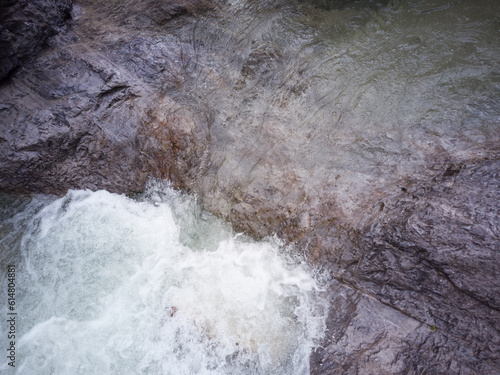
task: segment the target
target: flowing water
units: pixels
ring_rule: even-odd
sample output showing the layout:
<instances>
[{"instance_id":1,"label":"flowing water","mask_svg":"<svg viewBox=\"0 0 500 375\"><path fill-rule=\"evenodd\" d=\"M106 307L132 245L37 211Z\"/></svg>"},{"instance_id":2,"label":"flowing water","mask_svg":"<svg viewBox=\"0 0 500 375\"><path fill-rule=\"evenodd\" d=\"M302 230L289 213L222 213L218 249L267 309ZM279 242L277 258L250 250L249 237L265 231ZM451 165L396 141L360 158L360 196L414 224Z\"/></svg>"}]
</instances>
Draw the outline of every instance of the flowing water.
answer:
<instances>
[{"instance_id":1,"label":"flowing water","mask_svg":"<svg viewBox=\"0 0 500 375\"><path fill-rule=\"evenodd\" d=\"M190 105L195 113L202 113L213 143L217 145L211 152L212 169L200 189L239 191L241 196L267 191L266 198L292 206L301 205L305 196L332 195L347 216L353 213L363 200L370 201L375 191L387 194L399 180L418 177L430 170L439 170L444 163L491 157L499 152L500 133L500 2L487 0L343 1L328 0L292 1L254 1L232 0L222 6L224 19L200 18L197 23L172 32L198 52L198 60L187 62L187 69L193 71L193 79L185 81L178 91L178 100ZM224 212L225 208L214 203L218 210ZM293 183L295 194L288 194Z\"/></svg>"},{"instance_id":2,"label":"flowing water","mask_svg":"<svg viewBox=\"0 0 500 375\"><path fill-rule=\"evenodd\" d=\"M326 306L320 296L321 289L311 270L292 257L276 239L258 243L234 234L225 223L202 211L194 198L184 196L157 182L142 195L134 199L106 192L72 191L62 198L39 196L27 202L10 198L15 207L5 211L1 229L2 269L9 263L16 267L17 361L16 374L230 374L308 374L309 354L316 340L322 335ZM8 365L2 359L1 373L7 373ZM2 324L1 337L6 337L6 325ZM2 272L2 285L6 285L6 272Z\"/></svg>"}]
</instances>

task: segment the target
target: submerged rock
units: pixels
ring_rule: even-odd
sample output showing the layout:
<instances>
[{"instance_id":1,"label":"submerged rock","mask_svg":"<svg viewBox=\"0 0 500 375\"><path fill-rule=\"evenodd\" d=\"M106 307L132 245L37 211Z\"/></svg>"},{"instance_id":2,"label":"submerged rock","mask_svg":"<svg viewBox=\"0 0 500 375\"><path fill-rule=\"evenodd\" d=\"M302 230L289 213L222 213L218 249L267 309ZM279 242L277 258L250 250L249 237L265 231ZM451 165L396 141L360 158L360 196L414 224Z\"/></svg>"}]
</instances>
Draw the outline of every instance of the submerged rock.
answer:
<instances>
[{"instance_id":1,"label":"submerged rock","mask_svg":"<svg viewBox=\"0 0 500 375\"><path fill-rule=\"evenodd\" d=\"M439 40L429 44L428 28L411 30L420 35L405 35L408 14L419 23L434 25L434 12L426 12L425 2L382 11L385 7L359 4L350 9L349 2L277 2L271 7L267 2L237 3L198 1L75 1L70 18L62 28L63 16L49 16L42 26L37 15L31 19L44 37L8 56L31 56L0 85L0 189L4 191L62 193L71 188L105 189L125 193L142 190L149 176L171 179L177 187L199 194L206 209L233 222L234 227L257 237L279 234L330 276L330 315L324 343L311 357L313 374L472 373L494 374L500 371L499 357L500 225L499 151L497 70L488 67L494 37L476 45L469 34L456 52L446 51L443 61L429 62L418 57L425 52L432 56L441 53ZM6 74L24 58L9 57L0 70ZM368 70L366 77L351 67L356 64ZM471 22L484 16L479 11L470 13ZM387 102L387 110L373 114L377 107ZM42 6L43 0L31 2L30 7ZM374 64L373 48L381 62ZM390 23L398 33L384 29ZM316 5L329 11L312 11ZM357 42L363 48L350 52ZM407 97L419 98L418 106ZM67 9L64 1L56 9Z\"/></svg>"}]
</instances>

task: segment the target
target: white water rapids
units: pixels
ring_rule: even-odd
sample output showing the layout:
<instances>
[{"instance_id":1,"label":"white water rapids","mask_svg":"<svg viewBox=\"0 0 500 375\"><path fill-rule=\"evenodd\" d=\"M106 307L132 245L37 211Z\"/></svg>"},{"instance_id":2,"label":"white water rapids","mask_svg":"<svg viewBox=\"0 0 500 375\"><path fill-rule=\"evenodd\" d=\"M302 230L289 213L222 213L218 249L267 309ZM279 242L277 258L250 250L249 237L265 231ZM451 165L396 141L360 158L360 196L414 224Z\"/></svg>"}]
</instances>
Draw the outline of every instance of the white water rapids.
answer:
<instances>
[{"instance_id":1,"label":"white water rapids","mask_svg":"<svg viewBox=\"0 0 500 375\"><path fill-rule=\"evenodd\" d=\"M243 236L234 235L227 224L202 211L195 198L184 196L161 184L157 184L135 199L106 192L72 191L62 198L39 196L24 204L1 225L2 265L16 264L16 306L18 314L16 346L17 354L16 369L9 367L3 358L1 373L35 374L308 374L311 349L324 330L326 307L319 284L307 267L291 257L277 240L255 242ZM1 337L7 336L3 323ZM2 285L6 283L4 271Z\"/></svg>"}]
</instances>

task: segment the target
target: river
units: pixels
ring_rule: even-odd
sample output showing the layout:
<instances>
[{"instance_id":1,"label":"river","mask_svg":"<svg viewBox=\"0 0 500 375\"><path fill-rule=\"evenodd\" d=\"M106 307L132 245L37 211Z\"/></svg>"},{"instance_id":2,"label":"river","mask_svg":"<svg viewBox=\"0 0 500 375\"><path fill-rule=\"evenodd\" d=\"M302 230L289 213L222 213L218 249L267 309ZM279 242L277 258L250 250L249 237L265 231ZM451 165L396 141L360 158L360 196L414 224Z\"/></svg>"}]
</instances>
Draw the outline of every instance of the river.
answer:
<instances>
[{"instance_id":1,"label":"river","mask_svg":"<svg viewBox=\"0 0 500 375\"><path fill-rule=\"evenodd\" d=\"M231 0L218 2L218 11L197 14L189 18L178 17L161 26L162 35L137 15L146 37L126 35L133 43L144 44L148 61L116 36L102 28L97 45L113 64L136 68L141 79L167 99L147 110L167 118L178 110L198 148L175 161L185 166L183 185L199 195L187 195L175 190L165 181L151 180L144 193L128 196L103 191L71 190L65 196L35 195L26 198L2 194L0 235L2 271L14 264L16 271L16 369L1 365L17 374L310 374L310 351L323 340L328 312L326 277L284 242L301 238L317 245L326 255L311 256L312 264L332 258L358 268L364 256L343 252L343 228L358 229L389 206L387 201L440 173L456 176L464 164L497 158L500 139L500 2L483 0L362 0L260 1ZM102 133L118 143L127 138L127 130L115 133L104 123ZM432 316L417 317L419 322L435 329ZM74 20L85 20L84 8L74 7ZM137 83L137 102L145 103L143 87ZM122 117L100 113L101 118L122 121ZM7 272L1 271L1 286L7 283ZM94 92L91 79L82 91ZM92 103L75 95L75 103ZM418 315L420 305L405 313ZM321 240L324 233L338 240ZM178 77L174 85L164 77ZM238 230L219 217L229 218ZM72 83L70 95L80 86ZM0 338L7 336L2 324ZM174 54L179 60L167 61Z\"/></svg>"}]
</instances>

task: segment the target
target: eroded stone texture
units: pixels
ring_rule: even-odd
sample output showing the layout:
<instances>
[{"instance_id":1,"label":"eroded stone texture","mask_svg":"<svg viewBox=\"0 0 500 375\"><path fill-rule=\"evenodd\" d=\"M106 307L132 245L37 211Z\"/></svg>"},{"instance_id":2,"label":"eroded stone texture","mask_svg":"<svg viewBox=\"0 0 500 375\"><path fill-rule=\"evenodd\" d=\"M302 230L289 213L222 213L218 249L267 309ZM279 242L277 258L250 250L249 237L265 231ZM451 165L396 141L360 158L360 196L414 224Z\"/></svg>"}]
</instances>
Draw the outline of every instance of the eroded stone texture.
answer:
<instances>
[{"instance_id":1,"label":"eroded stone texture","mask_svg":"<svg viewBox=\"0 0 500 375\"><path fill-rule=\"evenodd\" d=\"M336 279L366 293L385 305L398 311L419 327L411 330L412 322L406 323L398 330L401 340L398 345L395 334L390 334L391 342L383 335L373 339L362 355L349 351L350 359L341 358L342 370L333 365L328 371L324 366L317 367L320 373L365 373L377 368L378 358L386 353L387 346L394 345L401 355L391 361L390 370L399 373L483 373L494 374L500 366L500 359L495 353L500 352L499 308L500 282L498 267L500 260L500 246L498 231L500 188L500 161L483 161L449 166L442 174L429 181L420 181L393 200L386 202L382 213L365 228L349 259L332 265L333 274ZM342 346L332 338L328 340L332 352L336 352ZM319 358L324 362L339 361L328 352ZM343 305L357 298L343 292ZM369 313L378 314L384 309L372 308ZM382 367L374 373L385 373ZM398 365L403 366L396 371Z\"/></svg>"},{"instance_id":2,"label":"eroded stone texture","mask_svg":"<svg viewBox=\"0 0 500 375\"><path fill-rule=\"evenodd\" d=\"M411 373L416 363L408 357L413 343L418 339L427 338L433 333L426 325L381 303L374 298L337 282L333 282L330 291L330 302L332 307L329 317L325 343L322 347L317 349L311 358L312 368L312 373L329 374L358 374L369 373L380 374Z\"/></svg>"},{"instance_id":3,"label":"eroded stone texture","mask_svg":"<svg viewBox=\"0 0 500 375\"><path fill-rule=\"evenodd\" d=\"M32 58L42 47L49 37L57 33L67 20L71 9L71 0L60 0L56 1L44 0L30 1L4 0L0 5L0 81L6 77L12 70L20 66L23 61L28 58Z\"/></svg>"},{"instance_id":4,"label":"eroded stone texture","mask_svg":"<svg viewBox=\"0 0 500 375\"><path fill-rule=\"evenodd\" d=\"M7 191L32 191L61 193L70 188L105 189L122 192L142 190L148 175L174 180L188 169L185 163L194 164L197 159L191 140L194 126L191 114L162 93L176 87L192 69L192 48L168 35L154 34L135 35L133 26L125 35L118 25L127 23L130 16L147 16L154 8L153 4L135 3L135 9L121 9L118 3L104 2L100 3L82 3L74 8L71 28L51 39L50 44L37 58L24 66L8 81L3 83L0 93L0 108L3 130L1 138L0 186ZM165 18L196 11L195 2L163 2ZM112 12L115 7L119 8L116 14Z\"/></svg>"}]
</instances>

